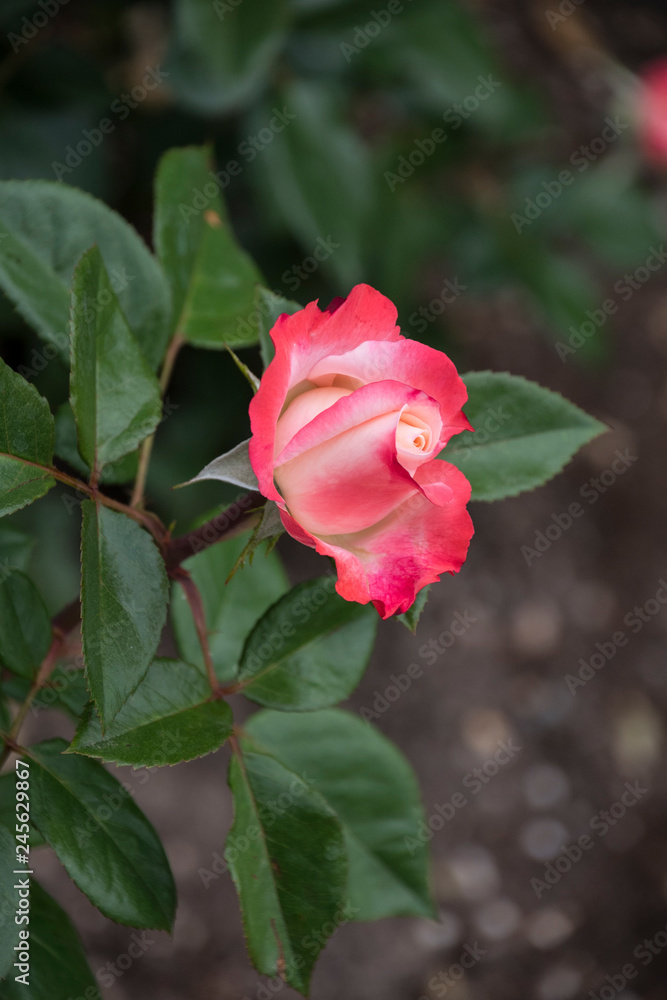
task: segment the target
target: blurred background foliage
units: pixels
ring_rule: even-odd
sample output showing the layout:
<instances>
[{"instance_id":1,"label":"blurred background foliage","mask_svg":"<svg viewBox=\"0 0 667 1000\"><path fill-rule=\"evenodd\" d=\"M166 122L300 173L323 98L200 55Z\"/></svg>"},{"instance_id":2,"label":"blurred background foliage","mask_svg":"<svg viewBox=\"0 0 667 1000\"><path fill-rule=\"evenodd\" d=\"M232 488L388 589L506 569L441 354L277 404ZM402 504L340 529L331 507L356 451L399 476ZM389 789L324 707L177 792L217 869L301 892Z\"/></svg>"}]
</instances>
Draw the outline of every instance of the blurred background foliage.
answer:
<instances>
[{"instance_id":1,"label":"blurred background foliage","mask_svg":"<svg viewBox=\"0 0 667 1000\"><path fill-rule=\"evenodd\" d=\"M269 287L302 304L320 296L324 302L365 280L395 300L405 333L447 350L464 370L472 363L462 332L471 313L485 302L507 303L536 335L564 343L603 299L604 281L642 263L660 232L659 216L634 135L636 79L617 64L577 11L551 24L540 3L518 16L535 36L550 70L537 82L529 65L514 65L497 41L492 4L464 4L447 0L383 0L370 10L364 0L177 0L172 2L5 0L0 11L0 178L55 178L88 191L119 210L150 242L153 174L160 155L171 146L212 142L222 188L239 241L257 260ZM170 396L177 419L166 419L160 431L149 483L150 498L162 515L187 520L220 498L210 485L171 494L168 489L245 435L247 392L227 357L189 350L182 356ZM49 525L38 574L59 604L62 568L76 527L59 500L49 497L49 518L43 505L20 516L32 529L35 516ZM10 364L28 363L40 344L4 298L0 304L2 351ZM67 399L66 370L56 360L33 377L55 409ZM574 365L604 365L609 359L610 323L577 349ZM571 157L597 139L614 114L625 123L619 135L576 167ZM562 109L551 93L559 65L572 103L580 82L579 107ZM576 181L550 199L562 169L571 169ZM70 586L76 588L76 565L71 564ZM530 221L528 201L539 207Z\"/></svg>"},{"instance_id":2,"label":"blurred background foliage","mask_svg":"<svg viewBox=\"0 0 667 1000\"><path fill-rule=\"evenodd\" d=\"M638 74L667 50L667 13L663 0L405 0L387 22L390 0L154 0L3 0L0 4L0 178L61 178L112 205L151 243L153 174L161 154L173 146L211 142L220 172L235 160L243 169L221 180L235 234L257 261L268 287L300 303L347 294L354 281L369 281L396 302L403 332L447 351L461 369L507 369L559 390L613 428L547 487L499 505L474 504L476 539L462 574L432 590L416 645L438 634L456 612L470 607L480 623L379 725L416 765L426 805L445 800L467 769L515 731L526 746L524 760L433 842L436 894L445 908L440 927L399 921L342 929L324 956L316 995L416 999L430 976L456 959L462 941L480 937L491 954L458 998L560 1000L581 996L632 956L633 945L664 927L667 809L664 751L667 727L663 620L649 626L586 693L573 698L562 679L618 628L626 611L654 594L664 572L667 270L627 304L615 290L665 239L666 173L645 158L638 138ZM260 996L244 950L231 886L222 880L208 894L191 874L220 844L222 790L218 763L201 761L201 769L163 769L150 778L147 801L182 875L181 937L163 941L114 988L114 997ZM226 353L187 347L179 356L149 474L148 501L179 529L235 494L211 483L170 490L247 435L248 388ZM29 570L52 612L77 594L79 517L75 498L59 489L0 526L0 561ZM614 802L624 779L650 779L652 798L571 880L538 903L528 881L541 869L542 833L569 842L596 809ZM43 345L0 295L0 352L10 365L35 369L31 378L56 411L67 399L67 372L58 360L40 362ZM617 448L642 458L540 561L528 567L520 552L612 462ZM399 624L381 629L377 656L351 707L370 706L393 670L400 672L418 655ZM103 961L128 947L124 929L98 925L90 907L77 920ZM664 1000L665 950L628 999ZM512 219L556 184L565 169L576 178L519 230ZM319 572L309 550L279 543L291 574ZM75 463L70 424L60 419L59 459ZM75 150L105 118L114 126L85 156ZM620 308L597 325L590 320L608 298ZM596 141L618 116L624 127L615 141ZM564 358L558 352L578 331L582 346ZM149 72L167 74L153 90L141 84ZM250 348L242 357L259 373L260 353ZM295 115L280 132L270 128L279 115ZM545 767L555 795L544 805ZM436 128L447 136L425 154ZM481 75L491 93L476 99ZM31 550L19 527L38 538Z\"/></svg>"}]
</instances>

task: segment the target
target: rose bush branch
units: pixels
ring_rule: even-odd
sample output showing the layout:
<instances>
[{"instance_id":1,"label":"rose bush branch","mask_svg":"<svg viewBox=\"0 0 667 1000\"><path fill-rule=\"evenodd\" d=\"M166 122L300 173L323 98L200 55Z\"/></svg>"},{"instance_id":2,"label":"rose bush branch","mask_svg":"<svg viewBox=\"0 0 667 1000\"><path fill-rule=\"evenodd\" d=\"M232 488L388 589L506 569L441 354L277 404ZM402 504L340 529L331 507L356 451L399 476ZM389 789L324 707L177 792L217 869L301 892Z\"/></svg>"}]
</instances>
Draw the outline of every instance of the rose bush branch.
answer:
<instances>
[{"instance_id":1,"label":"rose bush branch","mask_svg":"<svg viewBox=\"0 0 667 1000\"><path fill-rule=\"evenodd\" d=\"M157 515L150 512L135 509L102 493L98 487L85 482L51 465L42 464L21 458L21 463L53 478L59 482L112 509L125 514L145 527L155 538L159 544L163 544L167 534L167 530ZM0 459L16 457L0 452Z\"/></svg>"},{"instance_id":2,"label":"rose bush branch","mask_svg":"<svg viewBox=\"0 0 667 1000\"><path fill-rule=\"evenodd\" d=\"M182 587L191 611L193 620L201 648L209 683L213 693L216 697L221 693L210 651L203 601L199 590L188 571L182 567L178 566L172 569L170 576Z\"/></svg>"},{"instance_id":3,"label":"rose bush branch","mask_svg":"<svg viewBox=\"0 0 667 1000\"><path fill-rule=\"evenodd\" d=\"M130 504L132 508L139 507L143 502L145 488L149 464L155 437L155 432L143 441L140 447L138 469ZM162 368L159 384L161 397L165 394L171 377L177 356L185 342L182 336L177 332L170 341Z\"/></svg>"},{"instance_id":4,"label":"rose bush branch","mask_svg":"<svg viewBox=\"0 0 667 1000\"><path fill-rule=\"evenodd\" d=\"M77 626L80 620L80 600L77 598L59 612L52 620L52 640L48 651L36 675L24 700L21 704L8 733L0 735L5 745L3 750L0 754L0 769L15 748L17 739L33 700L40 690L45 686L52 671L65 649L68 636Z\"/></svg>"},{"instance_id":5,"label":"rose bush branch","mask_svg":"<svg viewBox=\"0 0 667 1000\"><path fill-rule=\"evenodd\" d=\"M181 563L201 551L221 541L231 538L244 531L254 528L259 519L262 507L266 501L260 493L253 491L243 495L226 509L205 523L189 532L171 539L167 542L165 556L168 569Z\"/></svg>"}]
</instances>

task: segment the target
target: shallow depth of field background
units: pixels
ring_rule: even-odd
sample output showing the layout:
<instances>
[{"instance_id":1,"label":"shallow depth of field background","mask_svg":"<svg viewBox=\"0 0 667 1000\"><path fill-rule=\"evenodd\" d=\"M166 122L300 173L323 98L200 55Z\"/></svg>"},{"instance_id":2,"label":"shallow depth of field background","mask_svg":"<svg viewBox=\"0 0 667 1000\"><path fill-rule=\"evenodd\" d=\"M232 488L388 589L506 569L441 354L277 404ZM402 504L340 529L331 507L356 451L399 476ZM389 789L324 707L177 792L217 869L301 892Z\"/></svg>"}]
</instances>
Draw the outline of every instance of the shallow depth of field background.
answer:
<instances>
[{"instance_id":1,"label":"shallow depth of field background","mask_svg":"<svg viewBox=\"0 0 667 1000\"><path fill-rule=\"evenodd\" d=\"M220 169L233 159L242 165L224 191L238 238L259 261L269 287L303 303L345 294L358 281L369 282L396 301L403 332L448 352L460 369L509 370L561 391L612 427L547 487L496 505L472 505L476 534L463 572L434 588L415 639L398 623L383 625L371 667L348 708L387 706L375 723L402 748L417 772L432 833L433 877L442 923L402 919L342 927L324 952L313 979L313 998L368 1000L564 1000L587 997L657 1000L665 996L667 904L667 785L663 768L667 717L667 604L636 627L623 619L655 596L667 576L664 443L667 412L667 260L650 273L644 263L667 237L667 168L646 161L637 137L638 71L667 51L667 12L661 2L543 2L412 0L403 5L325 0L178 0L168 3L69 0L44 22L43 7L23 0L3 0L0 12L0 178L61 177L107 201L151 240L151 178L161 152L173 146L211 141ZM127 965L133 931L107 922L57 869L37 857L38 874L73 916L96 970L115 964L101 979L111 1000L261 1000L293 992L256 976L245 953L237 901L228 875L204 885L197 869L211 868L231 821L224 752L174 769L123 775L164 839L179 886L180 907L173 938L149 932ZM248 389L226 355L185 349L179 360L149 479L149 501L178 528L234 495L211 483L174 493L170 489L247 435ZM78 511L64 504L60 488L14 520L39 536L31 572L54 612L76 594L78 565ZM4 299L0 303L0 348L9 364L31 366L39 343ZM585 832L594 845L539 898L531 882ZM294 579L323 571L318 557L284 538L279 548ZM53 360L33 380L54 406L66 399L67 373ZM606 833L590 820L621 799L626 782L645 790ZM457 613L474 621L446 652L430 655L424 647L448 630ZM158 65L169 75L131 109L121 98ZM377 700L411 662L424 673L396 702ZM457 986L443 978L468 946L481 956ZM596 652L615 652L576 689L568 682ZM114 126L86 156L75 148L106 117ZM64 718L35 721L35 734L71 733ZM265 131L276 108L296 116L279 135ZM468 801L445 823L436 811L460 791ZM501 768L491 762L501 740L522 748ZM576 501L584 513L570 524L560 516ZM466 775L477 766L488 779L479 789ZM526 551L551 524L540 554ZM556 182L563 169L574 177L559 195ZM621 649L611 643L619 629L630 637ZM258 355L245 351L244 359L258 371ZM434 128L447 138L429 145ZM599 310L611 298L613 316Z\"/></svg>"}]
</instances>

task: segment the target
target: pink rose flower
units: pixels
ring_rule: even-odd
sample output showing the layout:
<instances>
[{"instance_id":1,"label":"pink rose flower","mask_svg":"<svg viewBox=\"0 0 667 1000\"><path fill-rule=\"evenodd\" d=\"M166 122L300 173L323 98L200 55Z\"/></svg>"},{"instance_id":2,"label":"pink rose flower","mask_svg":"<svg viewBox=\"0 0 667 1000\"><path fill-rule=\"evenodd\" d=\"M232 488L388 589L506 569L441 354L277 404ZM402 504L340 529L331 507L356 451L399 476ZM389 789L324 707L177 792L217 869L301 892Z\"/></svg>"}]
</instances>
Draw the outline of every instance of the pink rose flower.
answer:
<instances>
[{"instance_id":1,"label":"pink rose flower","mask_svg":"<svg viewBox=\"0 0 667 1000\"><path fill-rule=\"evenodd\" d=\"M400 335L396 308L386 297L367 285L357 285L346 299L338 299L322 312L315 301L293 315L281 314L271 333L276 352L250 405L251 426L250 459L263 495L277 503L285 529L299 541L336 560L338 574L337 591L343 598L365 604L371 600L383 619L408 610L420 588L438 580L442 572L457 573L465 559L474 528L466 508L471 486L457 467L436 458L451 436L471 427L461 409L468 393L452 362L443 353Z\"/></svg>"},{"instance_id":2,"label":"pink rose flower","mask_svg":"<svg viewBox=\"0 0 667 1000\"><path fill-rule=\"evenodd\" d=\"M641 85L638 109L640 140L648 158L657 164L665 164L667 160L667 59L660 59L646 67L641 74Z\"/></svg>"}]
</instances>

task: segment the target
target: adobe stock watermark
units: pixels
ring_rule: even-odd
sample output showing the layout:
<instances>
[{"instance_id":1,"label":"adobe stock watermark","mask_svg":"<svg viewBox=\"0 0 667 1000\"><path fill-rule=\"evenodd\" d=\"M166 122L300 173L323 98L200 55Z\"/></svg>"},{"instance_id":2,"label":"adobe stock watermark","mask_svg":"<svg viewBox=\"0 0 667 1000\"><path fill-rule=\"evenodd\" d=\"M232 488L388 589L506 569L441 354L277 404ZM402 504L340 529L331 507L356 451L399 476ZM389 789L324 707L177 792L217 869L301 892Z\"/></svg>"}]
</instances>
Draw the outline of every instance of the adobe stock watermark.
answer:
<instances>
[{"instance_id":1,"label":"adobe stock watermark","mask_svg":"<svg viewBox=\"0 0 667 1000\"><path fill-rule=\"evenodd\" d=\"M5 557L0 562L0 584L3 584L13 573L18 568L10 564L9 557Z\"/></svg>"},{"instance_id":2,"label":"adobe stock watermark","mask_svg":"<svg viewBox=\"0 0 667 1000\"><path fill-rule=\"evenodd\" d=\"M512 418L516 412L515 407L506 400L496 405L487 409L482 416L475 416L474 435L471 439L467 431L465 438L455 438L457 460L460 459L464 462L474 455L476 448L488 444ZM458 444L459 440L471 440L470 444Z\"/></svg>"},{"instance_id":3,"label":"adobe stock watermark","mask_svg":"<svg viewBox=\"0 0 667 1000\"><path fill-rule=\"evenodd\" d=\"M618 650L628 644L631 635L636 635L667 606L667 581L662 577L655 595L649 598L641 605L637 605L624 616L623 622L629 630L630 634L622 630L615 631L607 641L595 643L595 651L587 660L581 657L577 674L566 673L564 680L570 692L573 696L602 670L610 660L614 658Z\"/></svg>"},{"instance_id":4,"label":"adobe stock watermark","mask_svg":"<svg viewBox=\"0 0 667 1000\"><path fill-rule=\"evenodd\" d=\"M30 712L33 718L39 715L44 709L53 707L79 678L83 676L82 672L85 665L83 654L78 654L72 661L53 672L40 690L38 696L32 702L30 706Z\"/></svg>"},{"instance_id":5,"label":"adobe stock watermark","mask_svg":"<svg viewBox=\"0 0 667 1000\"><path fill-rule=\"evenodd\" d=\"M640 971L634 962L626 962L616 974L607 974L603 985L597 987L597 991L590 990L587 995L592 1000L613 1000L622 994L629 982L635 979ZM667 927L659 929L651 938L646 938L633 949L632 956L644 967L650 966L655 957L663 953L667 947Z\"/></svg>"},{"instance_id":6,"label":"adobe stock watermark","mask_svg":"<svg viewBox=\"0 0 667 1000\"><path fill-rule=\"evenodd\" d=\"M577 839L576 843L561 847L561 854L552 862L545 864L542 878L534 877L530 879L530 885L538 899L560 882L563 876L571 871L573 867L581 860L585 853L592 849L597 841L588 833L583 833ZM589 822L589 829L599 840L605 837L624 817L650 790L641 786L639 780L632 783L626 782L621 797L606 809L596 813Z\"/></svg>"},{"instance_id":7,"label":"adobe stock watermark","mask_svg":"<svg viewBox=\"0 0 667 1000\"><path fill-rule=\"evenodd\" d=\"M561 0L556 11L550 8L545 11L545 17L553 32L559 24L566 20L581 6L587 1L585 0Z\"/></svg>"},{"instance_id":8,"label":"adobe stock watermark","mask_svg":"<svg viewBox=\"0 0 667 1000\"><path fill-rule=\"evenodd\" d=\"M83 994L76 997L70 995L66 1000L104 1000L101 993L96 987L91 985L86 988Z\"/></svg>"},{"instance_id":9,"label":"adobe stock watermark","mask_svg":"<svg viewBox=\"0 0 667 1000\"><path fill-rule=\"evenodd\" d=\"M580 348L605 325L609 317L616 314L619 308L619 301L628 302L637 290L641 289L664 264L667 259L667 252L663 243L658 247L651 247L644 264L639 266L631 273L627 273L612 286L617 298L607 298L598 309L585 311L587 319L578 327L570 326L571 335L566 344L560 341L554 345L559 357L563 363Z\"/></svg>"},{"instance_id":10,"label":"adobe stock watermark","mask_svg":"<svg viewBox=\"0 0 667 1000\"><path fill-rule=\"evenodd\" d=\"M128 971L137 959L141 958L156 940L154 937L150 937L147 930L132 932L126 951L117 956L113 962L108 961L95 972L96 978L102 986L109 988Z\"/></svg>"},{"instance_id":11,"label":"adobe stock watermark","mask_svg":"<svg viewBox=\"0 0 667 1000\"><path fill-rule=\"evenodd\" d=\"M270 828L280 818L306 793L313 782L305 772L298 777L294 777L288 789L272 800L258 807L257 813L260 823L249 824L244 833L228 836L225 846L225 858L215 851L212 857L210 869L202 866L196 870L203 885L207 890L212 883L228 872L239 856L243 854L263 835L263 831Z\"/></svg>"},{"instance_id":12,"label":"adobe stock watermark","mask_svg":"<svg viewBox=\"0 0 667 1000\"><path fill-rule=\"evenodd\" d=\"M435 804L429 818L420 821L416 837L405 836L404 843L411 856L432 839L435 833L443 829L446 823L450 822L460 810L464 808L470 800L462 791L457 790L443 803ZM498 741L496 752L479 767L472 768L463 778L461 783L473 798L498 774L501 768L511 762L522 747L514 744L512 739Z\"/></svg>"},{"instance_id":13,"label":"adobe stock watermark","mask_svg":"<svg viewBox=\"0 0 667 1000\"><path fill-rule=\"evenodd\" d=\"M430 301L426 306L422 306L408 317L408 322L414 327L417 334L423 334L427 329L429 324L433 322L438 316L443 314L447 306L452 304L469 288L457 277L453 279L446 279L443 284L439 295Z\"/></svg>"},{"instance_id":14,"label":"adobe stock watermark","mask_svg":"<svg viewBox=\"0 0 667 1000\"><path fill-rule=\"evenodd\" d=\"M231 159L221 168L209 171L210 180L200 188L193 188L190 204L182 203L178 206L181 217L186 223L206 210L217 195L228 187L232 178L240 175L243 169L242 159L246 164L253 162L256 158L297 116L284 105L281 110L276 107L272 108L272 115L267 124L256 132L248 135L240 143L237 148L238 159Z\"/></svg>"},{"instance_id":15,"label":"adobe stock watermark","mask_svg":"<svg viewBox=\"0 0 667 1000\"><path fill-rule=\"evenodd\" d=\"M220 21L224 21L225 16L230 13L233 13L245 0L213 0L213 8Z\"/></svg>"},{"instance_id":16,"label":"adobe stock watermark","mask_svg":"<svg viewBox=\"0 0 667 1000\"><path fill-rule=\"evenodd\" d=\"M439 998L445 997L451 988L455 988L464 977L466 972L472 968L487 955L487 951L479 946L476 940L471 944L465 943L457 962L452 963L446 970L440 971L434 976L429 979L427 986L430 993ZM431 1000L430 997L422 995L418 1000Z\"/></svg>"},{"instance_id":17,"label":"adobe stock watermark","mask_svg":"<svg viewBox=\"0 0 667 1000\"><path fill-rule=\"evenodd\" d=\"M301 950L284 960L283 971L283 977L272 979L265 982L258 982L254 997L245 996L240 1000L270 1000L288 985L286 981L291 971L302 969L305 963L304 950L315 957L325 945L335 930L355 919L360 910L348 901L337 910L332 920L324 923L318 928L311 929L301 940Z\"/></svg>"},{"instance_id":18,"label":"adobe stock watermark","mask_svg":"<svg viewBox=\"0 0 667 1000\"><path fill-rule=\"evenodd\" d=\"M445 129L438 127L433 129L425 139L416 139L409 154L399 156L394 171L385 171L383 175L391 192L395 190L398 184L402 184L413 175L416 169L425 163L427 158L433 155L438 147L446 142L449 137ZM486 77L478 76L478 85L473 92L460 103L455 104L442 114L442 119L454 132L479 109L480 105L501 87L502 83L490 74Z\"/></svg>"},{"instance_id":19,"label":"adobe stock watermark","mask_svg":"<svg viewBox=\"0 0 667 1000\"><path fill-rule=\"evenodd\" d=\"M227 507L222 507L219 513L206 523L201 530L195 530L187 538L192 556L214 544L226 534L233 526L239 522L256 501L245 492L238 494L233 503Z\"/></svg>"},{"instance_id":20,"label":"adobe stock watermark","mask_svg":"<svg viewBox=\"0 0 667 1000\"><path fill-rule=\"evenodd\" d=\"M540 218L575 180L577 175L568 169L564 169L553 179L543 181L539 191L531 198L526 196L523 212L513 212L510 217L518 233ZM605 118L605 126L600 135L591 140L587 146L583 144L570 155L569 161L572 166L577 168L578 173L583 173L630 127L630 123L621 121L619 116Z\"/></svg>"},{"instance_id":21,"label":"adobe stock watermark","mask_svg":"<svg viewBox=\"0 0 667 1000\"><path fill-rule=\"evenodd\" d=\"M66 174L71 174L95 148L99 147L106 136L115 131L117 124L112 118L106 116L98 122L97 128L82 130L82 137L75 146L69 145L65 148L64 162L54 160L51 164L56 180L61 181ZM149 93L161 85L170 72L158 67L147 67L141 83L134 86L129 93L123 93L111 103L109 110L119 121L123 121L145 100Z\"/></svg>"},{"instance_id":22,"label":"adobe stock watermark","mask_svg":"<svg viewBox=\"0 0 667 1000\"><path fill-rule=\"evenodd\" d=\"M413 682L423 676L423 667L416 663L412 663L407 666L405 673L391 674L389 678L390 682L382 691L374 690L372 706L359 708L359 715L363 720L368 722L379 719L411 687ZM478 620L466 610L462 613L456 611L448 628L443 630L437 637L422 645L419 650L420 658L426 660L428 665L432 665L456 642L457 638L463 636Z\"/></svg>"},{"instance_id":23,"label":"adobe stock watermark","mask_svg":"<svg viewBox=\"0 0 667 1000\"><path fill-rule=\"evenodd\" d=\"M296 292L304 281L308 279L319 267L321 263L327 260L342 245L333 240L332 236L328 235L325 239L319 235L316 241L312 254L306 257L298 264L284 271L280 278L283 283L291 292Z\"/></svg>"},{"instance_id":24,"label":"adobe stock watermark","mask_svg":"<svg viewBox=\"0 0 667 1000\"><path fill-rule=\"evenodd\" d=\"M30 363L19 365L16 370L24 379L29 380L35 377L44 370L51 361L60 356L69 355L70 343L69 332L57 331L51 335L50 340L38 349L33 347L31 354ZM100 289L94 298L87 296L83 307L85 320L91 323L97 313L111 304L113 296L108 289ZM117 295L126 289L131 282L135 280L136 275L128 273L127 269L123 267L111 267L108 273L112 290Z\"/></svg>"},{"instance_id":25,"label":"adobe stock watermark","mask_svg":"<svg viewBox=\"0 0 667 1000\"><path fill-rule=\"evenodd\" d=\"M271 629L265 626L258 628L257 633L253 633L255 651L244 657L243 664L245 677L250 672L254 678L266 664L272 663L285 644L286 639L294 637L297 631L295 625L305 625L317 611L324 607L334 594L336 580L334 576L326 576L316 588L305 587L299 590L299 596L288 604L286 602L279 626Z\"/></svg>"},{"instance_id":26,"label":"adobe stock watermark","mask_svg":"<svg viewBox=\"0 0 667 1000\"><path fill-rule=\"evenodd\" d=\"M77 489L66 489L60 494L62 503L69 515L78 510L86 500L90 499L89 494ZM103 485L107 483L111 485L119 484L115 477L119 465L125 460L126 456L103 467L99 477L99 484ZM158 426L164 423L174 412L180 408L180 404L173 402L167 394L162 403L162 415ZM66 456L61 456L66 461Z\"/></svg>"},{"instance_id":27,"label":"adobe stock watermark","mask_svg":"<svg viewBox=\"0 0 667 1000\"><path fill-rule=\"evenodd\" d=\"M71 0L38 0L36 5L39 9L33 13L30 17L24 16L21 21L21 33L9 32L6 37L10 44L14 53L18 53L22 46L26 45L37 36L42 29L48 25L49 21L57 15L62 7L68 4Z\"/></svg>"},{"instance_id":28,"label":"adobe stock watermark","mask_svg":"<svg viewBox=\"0 0 667 1000\"><path fill-rule=\"evenodd\" d=\"M293 293L313 274L317 271L321 264L327 260L343 245L335 240L329 233L326 237L318 236L311 254L284 271L281 276L282 283ZM268 298L261 298L250 312L237 316L236 331L237 339L256 338L259 330L265 320L271 312L272 306ZM271 289L273 295L280 298L285 297L285 287ZM183 208L188 206L179 206Z\"/></svg>"},{"instance_id":29,"label":"adobe stock watermark","mask_svg":"<svg viewBox=\"0 0 667 1000\"><path fill-rule=\"evenodd\" d=\"M72 830L78 846L83 848L87 847L92 840L96 838L98 833L115 813L126 805L136 794L135 789L127 781L118 781L118 785L112 790L106 791L100 794L95 804L89 803L84 824L72 826ZM143 766L130 770L128 776L142 785L148 781L152 772L160 765L154 764L150 766ZM171 750L178 749L178 744L171 735L162 734L160 740L160 755L164 755L164 765L169 760Z\"/></svg>"},{"instance_id":30,"label":"adobe stock watermark","mask_svg":"<svg viewBox=\"0 0 667 1000\"><path fill-rule=\"evenodd\" d=\"M522 545L520 551L526 563L529 567L551 549L552 545L583 515L587 509L578 502L569 503L567 511L552 514L550 520L543 530L537 530L532 545ZM581 486L579 493L589 506L594 505L617 481L623 475L634 465L638 458L627 449L621 451L617 449L614 454L616 456L610 466L597 476L592 477Z\"/></svg>"},{"instance_id":31,"label":"adobe stock watermark","mask_svg":"<svg viewBox=\"0 0 667 1000\"><path fill-rule=\"evenodd\" d=\"M348 64L350 63L353 57L363 51L391 22L394 17L404 12L405 6L402 0L389 0L385 8L370 11L370 19L364 26L355 26L352 42L340 42L340 49ZM407 3L413 0L406 0Z\"/></svg>"}]
</instances>

